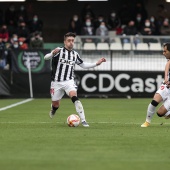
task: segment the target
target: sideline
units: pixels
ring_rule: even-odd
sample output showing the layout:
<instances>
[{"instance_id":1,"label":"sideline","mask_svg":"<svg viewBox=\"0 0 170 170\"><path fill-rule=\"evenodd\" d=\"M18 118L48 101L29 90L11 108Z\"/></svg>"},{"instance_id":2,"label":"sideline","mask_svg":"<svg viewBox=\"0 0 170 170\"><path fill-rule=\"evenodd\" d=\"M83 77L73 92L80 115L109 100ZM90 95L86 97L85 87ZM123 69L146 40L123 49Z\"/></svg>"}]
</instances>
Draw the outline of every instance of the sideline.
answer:
<instances>
[{"instance_id":1,"label":"sideline","mask_svg":"<svg viewBox=\"0 0 170 170\"><path fill-rule=\"evenodd\" d=\"M19 105L29 102L35 99L31 98L30 98L25 100L24 100L20 102L18 102L14 104L12 104L8 106L0 108L0 111L6 110Z\"/></svg>"}]
</instances>

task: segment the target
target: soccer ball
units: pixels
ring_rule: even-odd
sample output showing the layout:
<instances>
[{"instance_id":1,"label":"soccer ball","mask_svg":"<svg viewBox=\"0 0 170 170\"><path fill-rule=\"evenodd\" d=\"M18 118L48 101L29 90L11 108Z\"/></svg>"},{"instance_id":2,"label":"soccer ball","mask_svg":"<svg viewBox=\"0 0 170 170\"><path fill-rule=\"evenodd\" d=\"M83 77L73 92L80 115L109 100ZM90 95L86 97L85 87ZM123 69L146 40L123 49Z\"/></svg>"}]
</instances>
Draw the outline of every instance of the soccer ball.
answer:
<instances>
[{"instance_id":1,"label":"soccer ball","mask_svg":"<svg viewBox=\"0 0 170 170\"><path fill-rule=\"evenodd\" d=\"M75 114L70 114L72 115L68 116L67 121L68 126L71 127L75 127L79 126L80 122L80 117L79 116Z\"/></svg>"}]
</instances>

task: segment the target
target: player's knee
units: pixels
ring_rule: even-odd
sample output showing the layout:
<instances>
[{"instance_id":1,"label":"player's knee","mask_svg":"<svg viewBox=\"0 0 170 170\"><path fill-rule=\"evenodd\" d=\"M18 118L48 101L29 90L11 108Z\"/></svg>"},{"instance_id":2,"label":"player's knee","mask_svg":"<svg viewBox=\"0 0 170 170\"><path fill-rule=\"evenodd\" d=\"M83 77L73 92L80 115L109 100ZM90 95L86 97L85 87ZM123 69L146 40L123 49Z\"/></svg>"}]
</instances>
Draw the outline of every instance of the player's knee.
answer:
<instances>
[{"instance_id":1,"label":"player's knee","mask_svg":"<svg viewBox=\"0 0 170 170\"><path fill-rule=\"evenodd\" d=\"M75 102L75 101L79 100L77 96L73 96L71 99L74 104Z\"/></svg>"},{"instance_id":2,"label":"player's knee","mask_svg":"<svg viewBox=\"0 0 170 170\"><path fill-rule=\"evenodd\" d=\"M158 101L152 100L151 104L156 107L158 107L156 106L160 103L156 102Z\"/></svg>"},{"instance_id":3,"label":"player's knee","mask_svg":"<svg viewBox=\"0 0 170 170\"><path fill-rule=\"evenodd\" d=\"M158 117L163 117L165 115L160 114L162 113L157 112Z\"/></svg>"}]
</instances>

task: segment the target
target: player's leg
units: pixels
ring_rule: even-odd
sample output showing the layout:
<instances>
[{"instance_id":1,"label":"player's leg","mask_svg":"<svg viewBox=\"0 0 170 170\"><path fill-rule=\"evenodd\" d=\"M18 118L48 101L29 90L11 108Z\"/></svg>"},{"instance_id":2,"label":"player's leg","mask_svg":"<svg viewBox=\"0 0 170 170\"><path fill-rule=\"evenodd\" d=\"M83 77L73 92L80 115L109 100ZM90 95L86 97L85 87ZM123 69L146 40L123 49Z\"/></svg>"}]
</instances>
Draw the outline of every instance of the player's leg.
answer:
<instances>
[{"instance_id":1,"label":"player's leg","mask_svg":"<svg viewBox=\"0 0 170 170\"><path fill-rule=\"evenodd\" d=\"M143 127L148 127L150 125L151 121L156 109L157 105L163 100L161 95L158 93L157 92L154 96L153 100L151 102L148 106L146 118L146 121L140 126Z\"/></svg>"},{"instance_id":2,"label":"player's leg","mask_svg":"<svg viewBox=\"0 0 170 170\"><path fill-rule=\"evenodd\" d=\"M70 97L75 106L77 112L80 117L81 121L82 121L82 125L85 127L89 127L89 126L86 121L85 116L85 115L82 103L81 102L78 98L77 96L77 92L75 91L70 91L69 94Z\"/></svg>"},{"instance_id":3,"label":"player's leg","mask_svg":"<svg viewBox=\"0 0 170 170\"><path fill-rule=\"evenodd\" d=\"M89 127L89 126L86 121L85 116L85 115L82 103L81 102L78 98L77 95L77 87L74 82L75 81L71 80L69 81L68 81L65 87L66 94L70 97L75 106L76 111L78 114L81 120L83 126L85 127Z\"/></svg>"},{"instance_id":4,"label":"player's leg","mask_svg":"<svg viewBox=\"0 0 170 170\"><path fill-rule=\"evenodd\" d=\"M52 82L51 85L50 91L52 103L51 104L51 109L49 113L50 118L54 118L53 117L58 109L60 104L60 100L63 96L65 92L64 91L61 87L60 83L56 82Z\"/></svg>"},{"instance_id":5,"label":"player's leg","mask_svg":"<svg viewBox=\"0 0 170 170\"><path fill-rule=\"evenodd\" d=\"M157 115L160 117L166 117L164 118L169 119L170 115L170 99L168 99L165 101L164 102L159 109L158 108Z\"/></svg>"},{"instance_id":6,"label":"player's leg","mask_svg":"<svg viewBox=\"0 0 170 170\"><path fill-rule=\"evenodd\" d=\"M164 85L162 84L155 94L152 101L149 105L147 111L146 121L140 126L143 127L148 127L150 125L151 121L156 109L157 105L161 102L166 100L169 96L169 91L166 86L167 85Z\"/></svg>"}]
</instances>

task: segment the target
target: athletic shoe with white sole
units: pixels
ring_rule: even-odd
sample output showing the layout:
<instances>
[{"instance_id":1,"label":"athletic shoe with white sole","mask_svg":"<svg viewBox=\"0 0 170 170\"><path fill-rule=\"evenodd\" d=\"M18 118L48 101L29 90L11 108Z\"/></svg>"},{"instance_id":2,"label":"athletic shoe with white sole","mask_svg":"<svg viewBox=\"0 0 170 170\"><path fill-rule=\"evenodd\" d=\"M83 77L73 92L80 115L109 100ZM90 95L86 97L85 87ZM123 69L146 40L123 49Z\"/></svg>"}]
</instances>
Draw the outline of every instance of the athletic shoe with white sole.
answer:
<instances>
[{"instance_id":1,"label":"athletic shoe with white sole","mask_svg":"<svg viewBox=\"0 0 170 170\"><path fill-rule=\"evenodd\" d=\"M166 116L165 117L164 115L165 119L169 119L170 117L170 115Z\"/></svg>"},{"instance_id":2,"label":"athletic shoe with white sole","mask_svg":"<svg viewBox=\"0 0 170 170\"><path fill-rule=\"evenodd\" d=\"M49 112L50 119L51 118L53 118L55 114L56 111L52 110Z\"/></svg>"},{"instance_id":3,"label":"athletic shoe with white sole","mask_svg":"<svg viewBox=\"0 0 170 170\"><path fill-rule=\"evenodd\" d=\"M143 127L147 127L151 124L150 123L146 121L147 122L145 122L140 126Z\"/></svg>"},{"instance_id":4,"label":"athletic shoe with white sole","mask_svg":"<svg viewBox=\"0 0 170 170\"><path fill-rule=\"evenodd\" d=\"M83 121L82 124L84 127L89 127L89 126L86 121Z\"/></svg>"}]
</instances>

